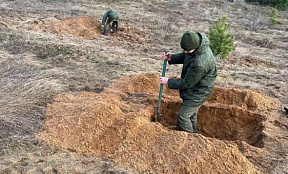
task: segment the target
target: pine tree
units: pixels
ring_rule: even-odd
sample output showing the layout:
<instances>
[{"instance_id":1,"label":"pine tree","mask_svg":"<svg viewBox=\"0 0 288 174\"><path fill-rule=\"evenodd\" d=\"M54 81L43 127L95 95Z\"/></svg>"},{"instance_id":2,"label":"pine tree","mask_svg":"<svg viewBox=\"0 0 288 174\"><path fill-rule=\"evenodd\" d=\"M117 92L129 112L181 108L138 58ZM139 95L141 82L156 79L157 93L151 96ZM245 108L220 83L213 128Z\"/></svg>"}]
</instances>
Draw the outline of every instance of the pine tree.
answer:
<instances>
[{"instance_id":1,"label":"pine tree","mask_svg":"<svg viewBox=\"0 0 288 174\"><path fill-rule=\"evenodd\" d=\"M210 46L215 56L220 55L220 58L225 59L228 55L231 52L235 50L234 43L234 41L231 33L227 33L227 31L230 26L227 22L226 24L226 17L221 18L223 19L219 18L217 19L215 24L216 24L214 29L210 28L208 33L210 42Z\"/></svg>"},{"instance_id":2,"label":"pine tree","mask_svg":"<svg viewBox=\"0 0 288 174\"><path fill-rule=\"evenodd\" d=\"M273 8L269 13L269 18L272 25L279 23L278 22L278 16L277 18L278 14L278 10L275 8Z\"/></svg>"}]
</instances>

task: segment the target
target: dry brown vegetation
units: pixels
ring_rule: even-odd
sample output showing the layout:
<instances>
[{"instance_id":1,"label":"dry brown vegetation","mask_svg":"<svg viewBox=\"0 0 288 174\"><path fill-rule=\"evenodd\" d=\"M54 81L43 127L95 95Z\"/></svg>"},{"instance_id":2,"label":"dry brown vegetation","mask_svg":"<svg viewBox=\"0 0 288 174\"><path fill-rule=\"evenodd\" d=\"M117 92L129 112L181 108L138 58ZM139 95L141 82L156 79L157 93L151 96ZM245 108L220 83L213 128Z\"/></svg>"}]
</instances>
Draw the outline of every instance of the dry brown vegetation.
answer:
<instances>
[{"instance_id":1,"label":"dry brown vegetation","mask_svg":"<svg viewBox=\"0 0 288 174\"><path fill-rule=\"evenodd\" d=\"M242 1L228 2L224 0L199 0L195 1L179 0L145 0L137 1L37 0L26 1L16 0L2 0L0 6L0 139L0 173L193 173L288 173L288 120L282 109L288 102L287 92L288 44L287 30L288 26L288 12L279 12L279 24L270 25L268 13L272 8L246 4ZM161 126L150 121L155 110L158 88L157 78L162 66L160 58L163 49L167 48L173 53L181 51L179 44L181 34L188 29L207 32L217 18L225 15L231 25L231 30L235 38L236 49L227 60L217 60L219 75L214 94L199 112L199 134L189 134L168 129L175 126L175 118L181 102L177 95L177 91L164 90L162 113L165 117ZM116 9L121 15L121 27L119 32L102 37L100 25L103 13L110 8ZM179 75L181 66L168 66L167 76Z\"/></svg>"}]
</instances>

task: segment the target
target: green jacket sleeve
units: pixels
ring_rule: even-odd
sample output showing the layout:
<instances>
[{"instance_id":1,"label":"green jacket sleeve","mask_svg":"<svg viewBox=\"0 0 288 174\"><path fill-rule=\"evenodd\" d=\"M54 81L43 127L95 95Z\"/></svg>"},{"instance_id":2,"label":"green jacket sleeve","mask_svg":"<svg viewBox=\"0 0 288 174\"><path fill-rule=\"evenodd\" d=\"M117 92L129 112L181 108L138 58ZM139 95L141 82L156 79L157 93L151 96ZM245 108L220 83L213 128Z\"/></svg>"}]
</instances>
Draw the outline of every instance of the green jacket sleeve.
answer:
<instances>
[{"instance_id":1,"label":"green jacket sleeve","mask_svg":"<svg viewBox=\"0 0 288 174\"><path fill-rule=\"evenodd\" d=\"M178 89L185 90L191 88L197 84L202 78L205 72L205 68L203 66L195 65L196 66L192 65L187 70L185 77L181 78L174 78L168 79L168 87L171 89Z\"/></svg>"},{"instance_id":2,"label":"green jacket sleeve","mask_svg":"<svg viewBox=\"0 0 288 174\"><path fill-rule=\"evenodd\" d=\"M177 54L172 54L171 56L171 60L167 62L170 64L183 64L184 60L184 53L181 53Z\"/></svg>"},{"instance_id":3,"label":"green jacket sleeve","mask_svg":"<svg viewBox=\"0 0 288 174\"><path fill-rule=\"evenodd\" d=\"M102 21L102 25L105 25L109 11L107 11L104 15Z\"/></svg>"}]
</instances>

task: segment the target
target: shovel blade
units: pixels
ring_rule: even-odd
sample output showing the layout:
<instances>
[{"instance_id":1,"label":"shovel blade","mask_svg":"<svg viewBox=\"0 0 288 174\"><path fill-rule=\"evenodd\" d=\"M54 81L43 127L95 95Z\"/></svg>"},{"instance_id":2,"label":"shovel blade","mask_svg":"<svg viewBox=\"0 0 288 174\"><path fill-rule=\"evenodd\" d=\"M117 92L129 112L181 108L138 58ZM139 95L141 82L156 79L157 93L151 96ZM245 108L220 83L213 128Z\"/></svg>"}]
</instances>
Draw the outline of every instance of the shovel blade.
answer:
<instances>
[{"instance_id":1,"label":"shovel blade","mask_svg":"<svg viewBox=\"0 0 288 174\"><path fill-rule=\"evenodd\" d=\"M160 123L162 119L162 118L161 114L158 114L158 113L154 116L154 120L152 121L157 122L159 122Z\"/></svg>"}]
</instances>

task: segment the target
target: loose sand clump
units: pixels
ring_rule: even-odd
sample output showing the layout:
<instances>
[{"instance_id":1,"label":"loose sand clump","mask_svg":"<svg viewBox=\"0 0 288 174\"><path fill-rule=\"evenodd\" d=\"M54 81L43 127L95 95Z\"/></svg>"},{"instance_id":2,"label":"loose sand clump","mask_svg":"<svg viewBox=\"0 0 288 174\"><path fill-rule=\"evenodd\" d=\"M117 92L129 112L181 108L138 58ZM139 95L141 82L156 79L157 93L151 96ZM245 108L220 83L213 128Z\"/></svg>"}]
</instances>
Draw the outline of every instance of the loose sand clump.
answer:
<instances>
[{"instance_id":1,"label":"loose sand clump","mask_svg":"<svg viewBox=\"0 0 288 174\"><path fill-rule=\"evenodd\" d=\"M47 117L43 131L37 137L52 146L64 149L72 149L81 153L105 157L119 164L136 172L167 173L212 173L255 173L260 173L241 153L236 146L227 144L220 140L211 137L227 140L242 140L259 147L263 143L261 135L265 116L254 111L272 108L277 103L257 93L216 87L214 92L209 101L199 110L198 125L200 134L190 134L169 129L168 126L176 126L176 115L181 105L181 101L176 92L165 88L162 106L163 124L151 122L151 118L155 115L159 88L158 80L159 74L141 74L123 78L99 94L86 92L76 96L69 94L62 94L55 97L53 102L47 106ZM259 95L262 100L259 104L257 101Z\"/></svg>"}]
</instances>

